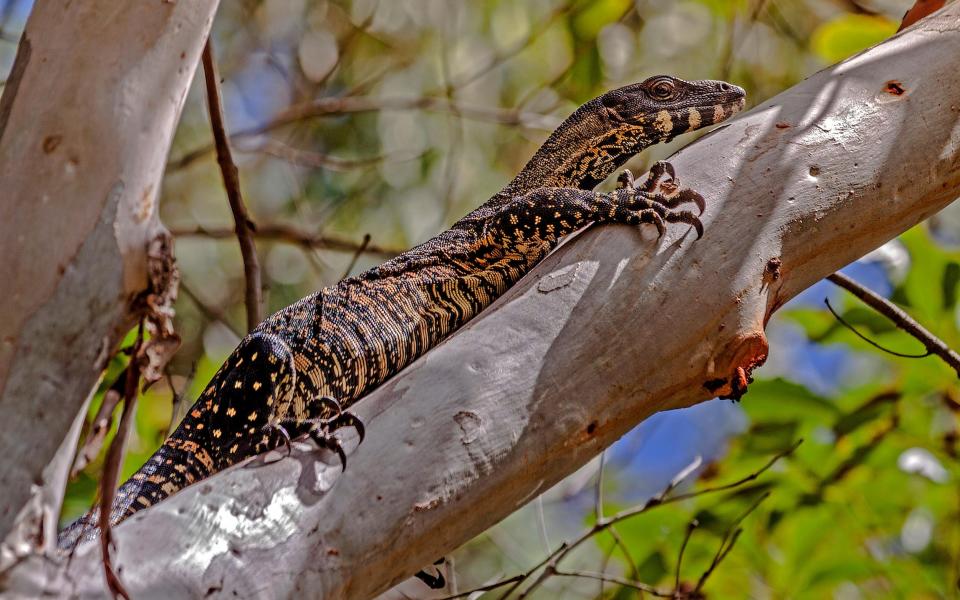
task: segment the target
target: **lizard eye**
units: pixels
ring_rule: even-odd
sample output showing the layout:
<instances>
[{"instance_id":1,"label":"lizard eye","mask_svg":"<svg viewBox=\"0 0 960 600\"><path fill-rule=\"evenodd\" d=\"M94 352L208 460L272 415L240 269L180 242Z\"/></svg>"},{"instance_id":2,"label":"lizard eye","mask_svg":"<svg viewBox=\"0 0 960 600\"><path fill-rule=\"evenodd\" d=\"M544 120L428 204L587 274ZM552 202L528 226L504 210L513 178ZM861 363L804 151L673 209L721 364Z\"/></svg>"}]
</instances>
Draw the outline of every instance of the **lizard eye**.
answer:
<instances>
[{"instance_id":1,"label":"lizard eye","mask_svg":"<svg viewBox=\"0 0 960 600\"><path fill-rule=\"evenodd\" d=\"M665 79L661 79L654 82L649 88L649 93L651 97L657 100L663 101L672 99L676 93L676 87L672 81Z\"/></svg>"}]
</instances>

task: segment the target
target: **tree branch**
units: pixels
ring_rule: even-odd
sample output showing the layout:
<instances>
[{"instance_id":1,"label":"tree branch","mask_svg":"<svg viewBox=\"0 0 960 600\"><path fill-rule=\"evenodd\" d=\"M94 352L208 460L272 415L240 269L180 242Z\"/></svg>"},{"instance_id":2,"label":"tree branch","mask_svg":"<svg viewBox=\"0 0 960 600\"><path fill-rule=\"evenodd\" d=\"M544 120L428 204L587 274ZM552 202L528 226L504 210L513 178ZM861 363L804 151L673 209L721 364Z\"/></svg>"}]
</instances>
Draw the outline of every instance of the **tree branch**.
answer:
<instances>
[{"instance_id":1,"label":"tree branch","mask_svg":"<svg viewBox=\"0 0 960 600\"><path fill-rule=\"evenodd\" d=\"M202 58L208 107L211 120L217 158L235 225L235 233L241 250L245 277L245 300L247 320L247 330L252 331L264 318L263 310L261 272L252 233L255 228L243 202L240 186L238 169L233 159L224 119L218 70L213 56L212 43L208 37L203 49Z\"/></svg>"},{"instance_id":2,"label":"tree branch","mask_svg":"<svg viewBox=\"0 0 960 600\"><path fill-rule=\"evenodd\" d=\"M167 234L157 215L156 200L171 141L217 1L116 3L112 0L91 0L77 3L35 2L0 102L0 252L0 278L13 293L0 295L0 450L0 539L7 539L18 513L26 529L45 528L45 533L21 531L24 537L54 544L56 519L79 428L75 423L116 344L137 321L141 307L134 304L149 287L150 246L162 247Z\"/></svg>"},{"instance_id":3,"label":"tree branch","mask_svg":"<svg viewBox=\"0 0 960 600\"><path fill-rule=\"evenodd\" d=\"M650 414L737 392L768 352L763 327L773 311L801 291L951 203L960 184L960 106L960 80L953 59L960 50L960 4L955 3L879 46L811 77L681 151L671 159L683 183L706 196L705 237L697 242L682 228L671 228L663 240L627 227L592 228L560 248L468 326L351 408L366 423L367 439L356 449L348 438L349 468L342 474L336 459L298 442L290 459L268 461L261 457L187 489L116 527L117 564L133 597L161 589L172 595L309 595L330 598L371 598L489 527L585 463ZM95 555L81 546L68 568L37 556L7 574L9 585L25 594L49 588L92 597L104 591ZM781 262L775 278L766 267L774 257ZM889 80L896 79L903 94L890 91Z\"/></svg>"}]
</instances>

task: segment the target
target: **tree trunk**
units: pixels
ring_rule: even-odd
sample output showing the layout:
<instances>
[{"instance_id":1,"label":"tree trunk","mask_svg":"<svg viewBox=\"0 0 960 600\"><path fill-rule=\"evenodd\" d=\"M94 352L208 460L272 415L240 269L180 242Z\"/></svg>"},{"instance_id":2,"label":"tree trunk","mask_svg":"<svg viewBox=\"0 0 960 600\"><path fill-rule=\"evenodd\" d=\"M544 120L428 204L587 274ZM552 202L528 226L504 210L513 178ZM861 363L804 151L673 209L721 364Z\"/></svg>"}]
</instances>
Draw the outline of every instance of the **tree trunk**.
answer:
<instances>
[{"instance_id":1,"label":"tree trunk","mask_svg":"<svg viewBox=\"0 0 960 600\"><path fill-rule=\"evenodd\" d=\"M803 289L926 218L956 198L960 175L960 82L954 59L960 54L960 4L955 4L875 48L814 76L698 141L671 159L684 185L700 191L708 199L703 240L674 225L661 242L624 226L594 227L564 246L467 327L354 406L367 426L367 441L348 454L348 469L342 475L334 458L327 467L308 446L298 445L291 459L249 462L187 489L120 525L115 532L120 575L134 597L239 596L365 598L384 590L497 522L579 467L650 414L734 392L768 351L763 328L772 312ZM104 594L97 546L81 546L69 567L33 557L8 573L8 586L27 595L44 589L92 597Z\"/></svg>"},{"instance_id":2,"label":"tree trunk","mask_svg":"<svg viewBox=\"0 0 960 600\"><path fill-rule=\"evenodd\" d=\"M57 449L75 445L78 427L72 428L117 343L135 321L134 301L148 288L148 251L169 255L168 234L157 218L156 199L172 136L218 2L214 0L199 2L142 2L37 0L28 22L0 103L0 254L0 278L7 291L0 295L0 411L0 539L6 538L19 513L22 521L46 520L46 540L57 519L70 452Z\"/></svg>"}]
</instances>

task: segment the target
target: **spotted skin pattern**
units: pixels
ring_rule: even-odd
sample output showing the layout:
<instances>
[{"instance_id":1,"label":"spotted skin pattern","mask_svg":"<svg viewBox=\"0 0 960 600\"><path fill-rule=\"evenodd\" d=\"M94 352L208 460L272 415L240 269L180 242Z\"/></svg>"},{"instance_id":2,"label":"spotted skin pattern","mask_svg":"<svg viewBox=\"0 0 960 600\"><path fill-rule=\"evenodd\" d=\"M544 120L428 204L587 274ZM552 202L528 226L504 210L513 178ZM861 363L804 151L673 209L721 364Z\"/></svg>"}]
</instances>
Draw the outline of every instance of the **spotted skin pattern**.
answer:
<instances>
[{"instance_id":1,"label":"spotted skin pattern","mask_svg":"<svg viewBox=\"0 0 960 600\"><path fill-rule=\"evenodd\" d=\"M326 396L347 407L452 333L499 297L554 248L558 239L590 223L653 223L662 234L665 222L691 223L701 235L703 230L693 212L672 210L679 204L693 201L703 207L702 197L686 189L664 194L656 189L669 165L658 163L645 183L635 187L631 181L609 195L588 191L645 147L728 118L743 106L744 90L723 82L682 80L661 75L605 94L581 106L552 134L518 176L499 193L438 236L373 269L315 293L272 315L246 336L209 383L180 425L141 469L119 488L110 515L113 524L243 459L277 447L286 437L304 435L337 415ZM59 537L62 548L96 536L96 509L69 526ZM345 412L333 426L356 424ZM335 438L319 438L337 449Z\"/></svg>"}]
</instances>

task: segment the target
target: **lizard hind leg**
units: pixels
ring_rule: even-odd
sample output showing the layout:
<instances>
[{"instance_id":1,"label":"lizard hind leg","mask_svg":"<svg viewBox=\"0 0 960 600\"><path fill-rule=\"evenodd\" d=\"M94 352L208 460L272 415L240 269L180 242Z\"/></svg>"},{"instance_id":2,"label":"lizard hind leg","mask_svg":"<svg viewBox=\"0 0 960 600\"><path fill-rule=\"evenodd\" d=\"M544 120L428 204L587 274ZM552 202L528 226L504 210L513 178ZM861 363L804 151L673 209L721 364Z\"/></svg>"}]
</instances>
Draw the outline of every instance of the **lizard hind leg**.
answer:
<instances>
[{"instance_id":1,"label":"lizard hind leg","mask_svg":"<svg viewBox=\"0 0 960 600\"><path fill-rule=\"evenodd\" d=\"M329 396L320 396L310 403L311 412L320 416L304 419L289 418L265 426L276 431L280 434L289 456L291 436L282 423L290 423L294 425L297 431L311 438L318 447L330 450L336 453L341 461L342 470L346 468L346 454L340 441L334 434L337 430L347 427L352 427L356 430L361 444L365 436L365 429L361 420L351 413L343 410L341 403Z\"/></svg>"}]
</instances>

